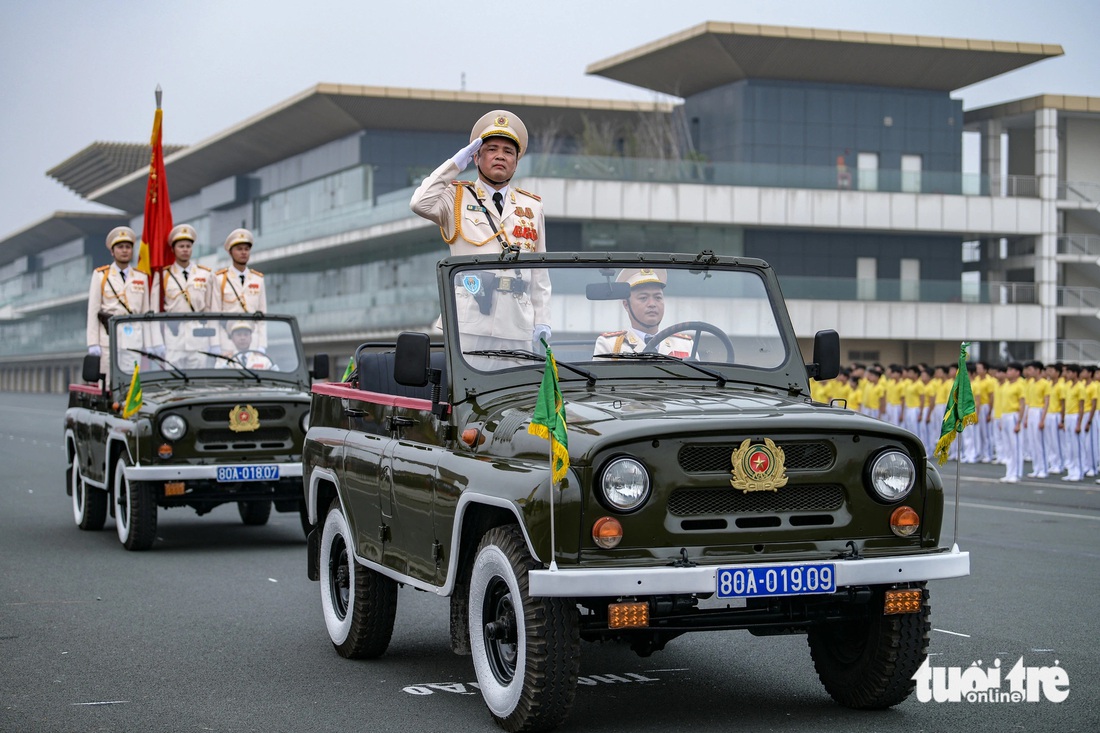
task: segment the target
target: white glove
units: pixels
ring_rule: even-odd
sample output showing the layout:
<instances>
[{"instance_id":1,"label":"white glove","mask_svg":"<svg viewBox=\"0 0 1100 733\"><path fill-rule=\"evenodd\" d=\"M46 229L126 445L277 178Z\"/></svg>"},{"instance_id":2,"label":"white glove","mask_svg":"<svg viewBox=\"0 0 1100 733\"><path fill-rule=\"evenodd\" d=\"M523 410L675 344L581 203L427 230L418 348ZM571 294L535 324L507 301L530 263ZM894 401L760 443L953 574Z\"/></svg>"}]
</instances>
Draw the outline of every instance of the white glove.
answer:
<instances>
[{"instance_id":1,"label":"white glove","mask_svg":"<svg viewBox=\"0 0 1100 733\"><path fill-rule=\"evenodd\" d=\"M461 171L468 167L473 159L474 155L481 146L483 142L481 138L478 138L457 152L451 159Z\"/></svg>"},{"instance_id":2,"label":"white glove","mask_svg":"<svg viewBox=\"0 0 1100 733\"><path fill-rule=\"evenodd\" d=\"M533 331L532 340L534 344L541 346L541 340L544 339L549 343L551 336L551 329L549 325L543 324L535 324Z\"/></svg>"},{"instance_id":3,"label":"white glove","mask_svg":"<svg viewBox=\"0 0 1100 733\"><path fill-rule=\"evenodd\" d=\"M166 355L166 347L163 345L154 345L151 350L151 353L163 359Z\"/></svg>"},{"instance_id":4,"label":"white glove","mask_svg":"<svg viewBox=\"0 0 1100 733\"><path fill-rule=\"evenodd\" d=\"M100 345L92 345L88 347L88 352L89 354L97 357L101 356L101 349Z\"/></svg>"}]
</instances>

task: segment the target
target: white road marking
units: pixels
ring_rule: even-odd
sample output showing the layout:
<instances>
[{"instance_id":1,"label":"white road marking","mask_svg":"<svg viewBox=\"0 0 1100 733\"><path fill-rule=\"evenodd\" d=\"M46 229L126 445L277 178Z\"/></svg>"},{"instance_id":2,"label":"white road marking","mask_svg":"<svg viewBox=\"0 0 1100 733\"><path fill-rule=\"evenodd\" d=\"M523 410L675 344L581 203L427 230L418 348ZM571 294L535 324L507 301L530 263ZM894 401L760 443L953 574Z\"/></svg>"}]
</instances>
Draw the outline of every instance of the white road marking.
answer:
<instances>
[{"instance_id":1,"label":"white road marking","mask_svg":"<svg viewBox=\"0 0 1100 733\"><path fill-rule=\"evenodd\" d=\"M125 700L117 700L115 701L107 701L85 702L73 703L73 705L78 706L98 706L109 705L126 704L130 702Z\"/></svg>"},{"instance_id":2,"label":"white road marking","mask_svg":"<svg viewBox=\"0 0 1100 733\"><path fill-rule=\"evenodd\" d=\"M971 508L986 509L1019 513L1058 517L1074 519L1082 519L1096 521L1100 521L1100 516L1095 515L1077 514L1065 512L1053 512L1049 511L1032 509L1011 507L1004 507L992 505L967 502L960 502L960 506Z\"/></svg>"},{"instance_id":3,"label":"white road marking","mask_svg":"<svg viewBox=\"0 0 1100 733\"><path fill-rule=\"evenodd\" d=\"M1100 491L1100 487L1091 479L1081 482L1061 482L1057 484L1041 483L1037 481L1024 479L1014 484L1006 484L1001 482L999 478L970 477L964 480L968 482L991 484L995 484L1006 490L1013 488L1017 489L1026 488L1033 489L1033 493L1043 493L1043 489L1050 489L1066 491L1074 491L1095 492ZM1043 487L1037 490L1033 487Z\"/></svg>"},{"instance_id":4,"label":"white road marking","mask_svg":"<svg viewBox=\"0 0 1100 733\"><path fill-rule=\"evenodd\" d=\"M931 629L938 632L956 636L966 638L971 638L971 635L937 628Z\"/></svg>"}]
</instances>

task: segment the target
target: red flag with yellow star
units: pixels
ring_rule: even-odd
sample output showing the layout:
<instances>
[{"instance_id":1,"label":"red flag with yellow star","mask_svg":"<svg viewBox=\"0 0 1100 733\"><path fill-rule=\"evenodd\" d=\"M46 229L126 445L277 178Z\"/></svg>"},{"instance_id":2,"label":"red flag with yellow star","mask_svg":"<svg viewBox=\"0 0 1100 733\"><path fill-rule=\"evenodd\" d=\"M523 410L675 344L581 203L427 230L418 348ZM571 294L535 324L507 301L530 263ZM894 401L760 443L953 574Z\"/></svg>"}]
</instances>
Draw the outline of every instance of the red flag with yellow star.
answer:
<instances>
[{"instance_id":1,"label":"red flag with yellow star","mask_svg":"<svg viewBox=\"0 0 1100 733\"><path fill-rule=\"evenodd\" d=\"M163 156L162 141L162 110L160 104L161 90L157 88L157 106L151 140L151 156L144 213L144 220L137 269L151 276L173 263L174 258L168 243L168 236L173 226L173 222ZM163 303L154 306L159 310L163 310Z\"/></svg>"}]
</instances>

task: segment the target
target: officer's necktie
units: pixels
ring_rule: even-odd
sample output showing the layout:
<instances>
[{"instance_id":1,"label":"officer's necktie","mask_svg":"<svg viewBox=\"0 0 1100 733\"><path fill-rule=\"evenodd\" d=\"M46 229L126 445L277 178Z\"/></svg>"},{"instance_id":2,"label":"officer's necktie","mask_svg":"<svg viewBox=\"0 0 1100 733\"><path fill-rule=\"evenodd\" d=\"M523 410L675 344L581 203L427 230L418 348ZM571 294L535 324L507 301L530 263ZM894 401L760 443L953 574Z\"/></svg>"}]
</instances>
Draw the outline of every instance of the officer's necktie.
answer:
<instances>
[{"instance_id":1,"label":"officer's necktie","mask_svg":"<svg viewBox=\"0 0 1100 733\"><path fill-rule=\"evenodd\" d=\"M243 274L240 274L240 281L242 285L242 287L245 283L245 274L241 273Z\"/></svg>"},{"instance_id":2,"label":"officer's necktie","mask_svg":"<svg viewBox=\"0 0 1100 733\"><path fill-rule=\"evenodd\" d=\"M647 344L653 339L653 335L651 334L644 334L644 340L645 344Z\"/></svg>"},{"instance_id":3,"label":"officer's necktie","mask_svg":"<svg viewBox=\"0 0 1100 733\"><path fill-rule=\"evenodd\" d=\"M183 269L182 273L186 282L189 278L189 272L187 269Z\"/></svg>"},{"instance_id":4,"label":"officer's necktie","mask_svg":"<svg viewBox=\"0 0 1100 733\"><path fill-rule=\"evenodd\" d=\"M126 280L126 272L122 270L120 270L120 276L124 283Z\"/></svg>"},{"instance_id":5,"label":"officer's necktie","mask_svg":"<svg viewBox=\"0 0 1100 733\"><path fill-rule=\"evenodd\" d=\"M499 192L495 192L492 197L499 215L503 215L503 195Z\"/></svg>"}]
</instances>

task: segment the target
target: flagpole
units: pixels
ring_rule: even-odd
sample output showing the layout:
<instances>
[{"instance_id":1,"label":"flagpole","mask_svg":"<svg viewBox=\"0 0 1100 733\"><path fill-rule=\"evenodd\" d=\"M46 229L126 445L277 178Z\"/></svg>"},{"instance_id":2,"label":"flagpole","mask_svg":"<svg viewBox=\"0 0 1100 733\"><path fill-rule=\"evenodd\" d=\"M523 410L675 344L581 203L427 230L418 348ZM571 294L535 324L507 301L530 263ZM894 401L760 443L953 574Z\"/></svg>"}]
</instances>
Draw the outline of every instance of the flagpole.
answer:
<instances>
[{"instance_id":1,"label":"flagpole","mask_svg":"<svg viewBox=\"0 0 1100 733\"><path fill-rule=\"evenodd\" d=\"M961 456L962 448L960 444L959 449L959 455L956 459L956 482L955 497L954 520L954 531L952 547L953 552L958 551L957 539L958 533L961 481Z\"/></svg>"},{"instance_id":2,"label":"flagpole","mask_svg":"<svg viewBox=\"0 0 1100 733\"><path fill-rule=\"evenodd\" d=\"M553 476L554 465L553 444L551 440L550 447L549 463L551 471L550 492L550 560L549 570L552 572L557 572L556 557L555 524L555 482Z\"/></svg>"}]
</instances>

